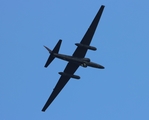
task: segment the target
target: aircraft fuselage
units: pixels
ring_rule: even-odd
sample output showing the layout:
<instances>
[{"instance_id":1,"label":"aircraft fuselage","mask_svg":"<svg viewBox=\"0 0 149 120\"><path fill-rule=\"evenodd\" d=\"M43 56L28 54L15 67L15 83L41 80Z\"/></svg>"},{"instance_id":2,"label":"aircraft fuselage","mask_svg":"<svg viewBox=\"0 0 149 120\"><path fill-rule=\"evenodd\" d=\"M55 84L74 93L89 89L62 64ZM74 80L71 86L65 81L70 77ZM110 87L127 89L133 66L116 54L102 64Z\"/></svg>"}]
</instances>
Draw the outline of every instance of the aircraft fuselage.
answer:
<instances>
[{"instance_id":1,"label":"aircraft fuselage","mask_svg":"<svg viewBox=\"0 0 149 120\"><path fill-rule=\"evenodd\" d=\"M105 69L104 68L102 65L92 62L91 62L89 58L79 58L67 55L61 54L53 53L54 57L64 60L69 62L73 62L80 65L80 66L87 67L88 66L101 69Z\"/></svg>"}]
</instances>

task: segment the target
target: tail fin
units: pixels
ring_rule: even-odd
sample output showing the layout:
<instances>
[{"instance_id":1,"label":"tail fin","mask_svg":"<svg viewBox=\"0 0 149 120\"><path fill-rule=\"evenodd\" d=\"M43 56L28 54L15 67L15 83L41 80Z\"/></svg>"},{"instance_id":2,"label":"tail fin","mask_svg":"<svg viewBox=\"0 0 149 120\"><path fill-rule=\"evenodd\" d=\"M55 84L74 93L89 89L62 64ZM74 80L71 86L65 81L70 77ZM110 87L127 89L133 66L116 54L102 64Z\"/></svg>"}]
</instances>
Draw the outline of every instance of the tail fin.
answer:
<instances>
[{"instance_id":1,"label":"tail fin","mask_svg":"<svg viewBox=\"0 0 149 120\"><path fill-rule=\"evenodd\" d=\"M52 62L55 57L53 54L54 53L58 53L59 51L62 40L59 40L55 47L54 47L53 51L48 48L49 47L43 46L49 51L50 55L44 67L48 67L48 65Z\"/></svg>"}]
</instances>

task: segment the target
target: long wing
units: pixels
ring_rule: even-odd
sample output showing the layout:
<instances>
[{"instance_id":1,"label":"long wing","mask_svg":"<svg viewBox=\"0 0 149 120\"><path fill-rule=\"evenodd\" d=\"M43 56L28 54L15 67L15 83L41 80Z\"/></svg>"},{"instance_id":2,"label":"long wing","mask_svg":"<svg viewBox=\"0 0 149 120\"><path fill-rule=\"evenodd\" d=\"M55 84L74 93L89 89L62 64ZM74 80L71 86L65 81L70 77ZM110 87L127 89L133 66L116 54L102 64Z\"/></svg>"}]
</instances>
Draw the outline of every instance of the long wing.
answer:
<instances>
[{"instance_id":1,"label":"long wing","mask_svg":"<svg viewBox=\"0 0 149 120\"><path fill-rule=\"evenodd\" d=\"M67 76L61 76L54 89L53 90L52 94L51 94L43 108L42 111L45 111L52 102L60 92L69 80L71 78ZM73 75L75 71L76 71L79 66L79 65L69 62L66 67L64 71L65 73L72 74Z\"/></svg>"},{"instance_id":2,"label":"long wing","mask_svg":"<svg viewBox=\"0 0 149 120\"><path fill-rule=\"evenodd\" d=\"M93 21L87 31L80 43L86 45L90 45L90 43L94 34L99 21L103 11L104 7L103 5L102 5L99 10ZM71 78L67 76L61 76L54 89L53 90L52 94L51 94L43 108L42 111L45 111L52 102L60 92L69 80ZM64 73L72 74L73 75L79 66L80 65L74 64L76 63L69 62L66 67L64 71ZM75 57L84 58L85 54L86 54L87 50L86 48L78 47L77 48L73 54L72 56Z\"/></svg>"},{"instance_id":3,"label":"long wing","mask_svg":"<svg viewBox=\"0 0 149 120\"><path fill-rule=\"evenodd\" d=\"M104 9L104 6L102 5L99 10L91 24L84 36L80 43L81 44L88 45L89 46L94 34L96 29L101 16ZM79 47L79 45L73 54L74 57L84 58L86 54L87 50L87 48Z\"/></svg>"}]
</instances>

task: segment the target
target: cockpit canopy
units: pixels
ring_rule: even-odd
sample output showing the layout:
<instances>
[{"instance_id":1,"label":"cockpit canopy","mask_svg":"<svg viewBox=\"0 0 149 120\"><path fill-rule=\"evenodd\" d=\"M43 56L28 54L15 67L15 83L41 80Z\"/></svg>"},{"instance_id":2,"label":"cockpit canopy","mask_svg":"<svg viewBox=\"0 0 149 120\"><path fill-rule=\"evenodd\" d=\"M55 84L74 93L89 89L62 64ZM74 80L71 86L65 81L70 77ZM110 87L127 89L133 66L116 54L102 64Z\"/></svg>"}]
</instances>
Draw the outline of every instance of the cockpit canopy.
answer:
<instances>
[{"instance_id":1,"label":"cockpit canopy","mask_svg":"<svg viewBox=\"0 0 149 120\"><path fill-rule=\"evenodd\" d=\"M90 62L90 59L88 58L83 58L84 61L89 62Z\"/></svg>"}]
</instances>

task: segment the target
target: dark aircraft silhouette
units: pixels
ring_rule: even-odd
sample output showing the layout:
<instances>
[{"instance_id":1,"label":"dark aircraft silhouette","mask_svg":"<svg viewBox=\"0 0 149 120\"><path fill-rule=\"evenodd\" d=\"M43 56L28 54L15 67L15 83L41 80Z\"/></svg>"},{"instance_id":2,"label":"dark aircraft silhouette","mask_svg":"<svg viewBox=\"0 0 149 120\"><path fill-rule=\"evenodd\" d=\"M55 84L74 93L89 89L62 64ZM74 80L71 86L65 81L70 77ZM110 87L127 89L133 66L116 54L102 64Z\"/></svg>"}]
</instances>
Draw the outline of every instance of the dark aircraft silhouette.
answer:
<instances>
[{"instance_id":1,"label":"dark aircraft silhouette","mask_svg":"<svg viewBox=\"0 0 149 120\"><path fill-rule=\"evenodd\" d=\"M45 111L52 102L63 88L69 80L71 78L80 79L80 77L76 75L74 75L75 71L77 70L79 66L87 67L88 66L101 69L105 69L104 68L103 66L93 62L91 62L89 58L84 58L88 49L96 51L95 50L97 49L94 47L89 45L91 41L97 26L101 16L104 9L104 6L102 5L99 10L91 24L83 38L80 43L76 43L77 48L73 54L72 56L60 54L58 53L62 40L59 40L57 44L56 45L53 50L50 50L48 47L44 46L48 51L49 51L50 55L44 67L48 67L48 65L52 62L54 58L58 58L63 60L68 61L68 63L66 67L63 72L59 72L59 73L61 76L54 89L53 90L53 91L43 108L42 111Z\"/></svg>"}]
</instances>

